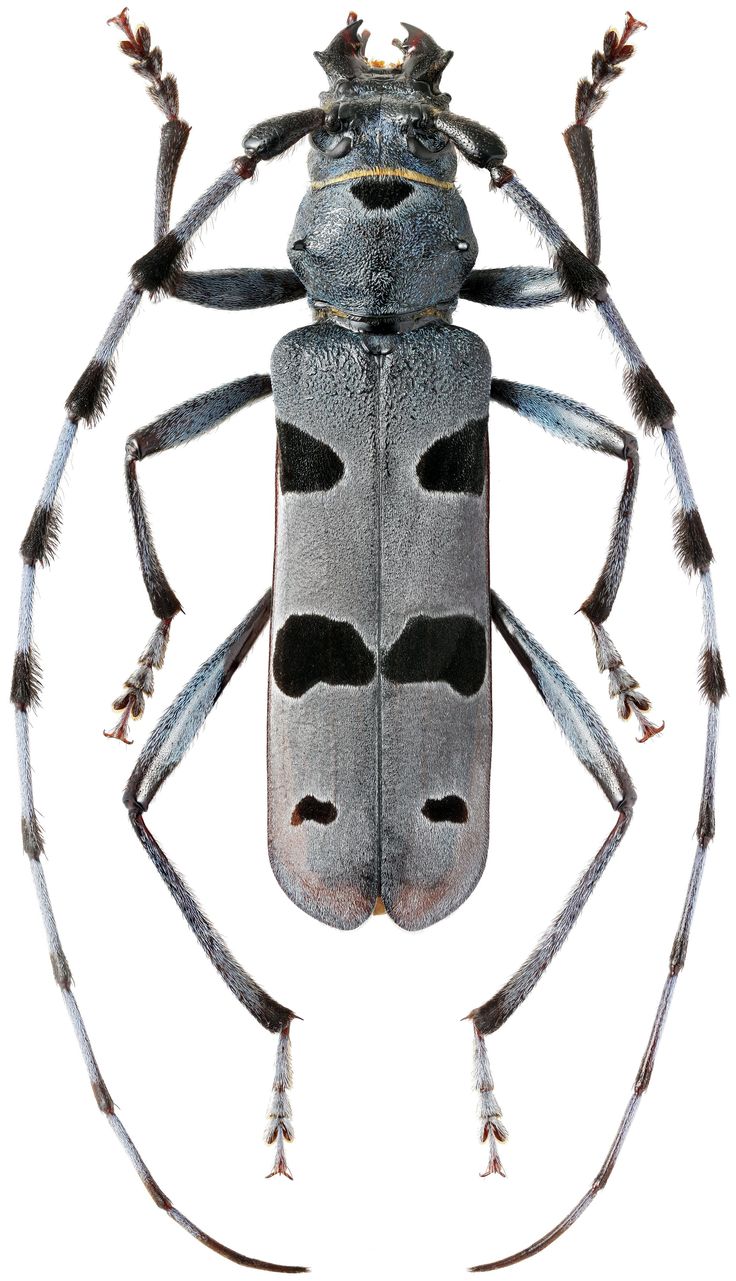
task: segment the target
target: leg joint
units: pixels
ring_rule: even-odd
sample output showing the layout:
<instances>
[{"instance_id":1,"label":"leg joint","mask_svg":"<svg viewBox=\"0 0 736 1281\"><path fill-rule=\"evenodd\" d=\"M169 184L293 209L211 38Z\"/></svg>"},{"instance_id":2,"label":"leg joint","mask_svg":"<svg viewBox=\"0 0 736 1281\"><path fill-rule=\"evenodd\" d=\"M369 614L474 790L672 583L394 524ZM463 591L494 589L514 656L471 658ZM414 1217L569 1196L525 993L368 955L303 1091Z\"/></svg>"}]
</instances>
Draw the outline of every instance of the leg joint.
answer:
<instances>
[{"instance_id":1,"label":"leg joint","mask_svg":"<svg viewBox=\"0 0 736 1281\"><path fill-rule=\"evenodd\" d=\"M140 801L137 794L136 778L132 777L129 781L123 793L122 800L128 812L131 821L135 827L148 807Z\"/></svg>"},{"instance_id":2,"label":"leg joint","mask_svg":"<svg viewBox=\"0 0 736 1281\"><path fill-rule=\"evenodd\" d=\"M638 461L639 453L639 447L637 438L632 434L624 430L622 431L623 445L623 458L626 460Z\"/></svg>"},{"instance_id":3,"label":"leg joint","mask_svg":"<svg viewBox=\"0 0 736 1281\"><path fill-rule=\"evenodd\" d=\"M133 464L140 459L140 449L137 435L131 434L126 441L125 452L125 459L127 464Z\"/></svg>"}]
</instances>

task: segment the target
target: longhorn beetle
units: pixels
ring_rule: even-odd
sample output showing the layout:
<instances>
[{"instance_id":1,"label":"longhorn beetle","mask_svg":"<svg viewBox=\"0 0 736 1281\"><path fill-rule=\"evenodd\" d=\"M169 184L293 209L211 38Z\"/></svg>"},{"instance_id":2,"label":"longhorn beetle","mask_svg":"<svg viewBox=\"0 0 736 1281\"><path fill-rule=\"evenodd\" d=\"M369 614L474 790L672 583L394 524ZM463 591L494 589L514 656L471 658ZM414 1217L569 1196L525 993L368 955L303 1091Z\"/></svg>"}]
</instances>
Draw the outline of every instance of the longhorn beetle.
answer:
<instances>
[{"instance_id":1,"label":"longhorn beetle","mask_svg":"<svg viewBox=\"0 0 736 1281\"><path fill-rule=\"evenodd\" d=\"M382 904L401 927L418 930L459 907L481 874L488 842L491 621L510 646L618 815L611 832L543 942L499 994L472 1013L478 1090L490 1172L501 1171L497 1143L506 1137L488 1066L484 1040L521 1004L555 954L628 827L635 797L626 769L602 721L487 583L487 412L494 399L569 441L623 460L623 492L603 572L581 610L591 622L596 655L622 715L638 720L644 740L658 731L645 696L626 670L606 626L622 574L639 467L635 436L568 398L492 377L484 343L450 321L458 297L501 307L545 305L566 298L578 307L596 307L620 351L633 411L646 430L661 433L680 498L675 530L680 558L702 581L706 633L701 680L709 705L705 779L695 871L653 1037L620 1132L624 1135L651 1070L661 1025L685 952L690 913L713 827L713 779L718 702L725 689L715 633L707 544L672 422L673 404L645 363L612 301L600 267L597 202L589 119L631 51L632 19L620 37L609 35L578 95L577 120L565 134L584 202L587 255L583 255L506 165L506 150L496 133L453 113L439 82L450 55L410 25L396 68L371 65L354 16L319 57L330 81L320 107L266 122L246 135L242 155L170 231L169 212L176 171L188 137L171 77L164 75L145 28L132 31L123 13L124 48L165 114L157 188L155 247L134 265L131 283L97 353L73 389L55 460L25 539L20 637L12 687L19 733L24 839L49 934L54 972L85 1052L95 1096L158 1204L199 1239L223 1250L172 1207L134 1150L89 1050L47 898L28 756L28 711L39 696L30 620L36 570L53 555L59 529L55 494L80 421L95 421L111 387L114 349L145 294L169 294L211 307L246 308L307 296L317 322L281 340L270 376L250 376L199 397L131 435L126 454L126 478L143 573L158 625L118 700L112 737L124 739L151 692L179 606L155 552L137 477L141 460L204 432L273 388L279 442L275 584L192 680L155 728L132 772L125 794L133 827L217 969L244 1006L279 1038L271 1115L275 1173L287 1173L284 1144L292 1135L287 1098L290 1009L274 1001L243 971L205 919L149 828L146 810L271 615L269 734L269 848L277 880L300 907L328 925L352 929ZM184 269L188 242L226 197L268 160L310 135L310 187L299 211L288 251L293 271L194 273ZM552 267L473 270L477 247L455 180L457 154L490 173L491 182L531 223L552 253ZM226 1250L237 1263L269 1266Z\"/></svg>"}]
</instances>

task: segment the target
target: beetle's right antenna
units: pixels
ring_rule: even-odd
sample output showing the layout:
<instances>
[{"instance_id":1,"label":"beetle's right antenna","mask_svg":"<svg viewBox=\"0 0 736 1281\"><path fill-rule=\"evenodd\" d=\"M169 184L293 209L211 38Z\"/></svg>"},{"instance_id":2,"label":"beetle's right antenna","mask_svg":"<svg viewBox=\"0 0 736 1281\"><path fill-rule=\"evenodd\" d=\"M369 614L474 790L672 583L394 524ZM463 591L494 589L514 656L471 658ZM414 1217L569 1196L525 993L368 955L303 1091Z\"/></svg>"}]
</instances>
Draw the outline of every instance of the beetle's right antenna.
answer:
<instances>
[{"instance_id":1,"label":"beetle's right antenna","mask_svg":"<svg viewBox=\"0 0 736 1281\"><path fill-rule=\"evenodd\" d=\"M469 1269L473 1272L486 1272L508 1267L534 1256L553 1243L574 1224L608 1182L644 1094L649 1085L662 1033L679 976L685 963L694 913L708 851L715 832L715 781L720 702L727 692L716 628L714 597L710 568L714 556L698 510L674 422L674 406L652 372L606 290L604 277L603 288L594 302L626 365L624 384L633 412L647 434L661 433L680 505L675 517L675 549L683 570L699 575L702 597L704 645L701 654L699 681L701 693L708 706L703 775L696 835L696 849L682 910L669 957L668 970L645 1049L626 1107L601 1168L580 1200L559 1223L532 1244L513 1254ZM634 49L625 42L641 26L629 13L622 37L607 32L603 53L594 54L592 82L581 81L578 91L578 120L565 134L580 186L586 221L586 242L590 259L600 246L596 178L591 134L586 122L604 99L606 86L622 69L616 64L629 58ZM561 230L534 197L517 183L510 171L498 171L504 189L551 245ZM592 244L588 239L589 225L594 236Z\"/></svg>"}]
</instances>

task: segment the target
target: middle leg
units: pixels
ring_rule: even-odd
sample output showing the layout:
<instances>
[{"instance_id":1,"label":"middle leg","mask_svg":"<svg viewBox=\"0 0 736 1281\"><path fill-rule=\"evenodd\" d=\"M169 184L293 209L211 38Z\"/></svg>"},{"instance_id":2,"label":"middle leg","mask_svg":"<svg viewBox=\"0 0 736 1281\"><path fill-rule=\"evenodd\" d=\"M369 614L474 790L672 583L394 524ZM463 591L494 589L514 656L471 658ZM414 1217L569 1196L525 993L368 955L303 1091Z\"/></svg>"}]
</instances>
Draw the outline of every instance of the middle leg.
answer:
<instances>
[{"instance_id":1,"label":"middle leg","mask_svg":"<svg viewBox=\"0 0 736 1281\"><path fill-rule=\"evenodd\" d=\"M154 632L139 658L137 667L125 681L123 692L113 703L113 709L120 712L120 720L106 736L130 743L127 733L130 719L138 719L144 713L145 697L153 693L153 671L163 665L172 619L183 609L170 585L158 558L137 474L137 464L144 459L201 437L240 409L270 394L271 384L269 375L253 375L213 389L172 409L129 437L126 445L125 476L140 566L153 611L159 621Z\"/></svg>"},{"instance_id":2,"label":"middle leg","mask_svg":"<svg viewBox=\"0 0 736 1281\"><path fill-rule=\"evenodd\" d=\"M634 714L641 730L641 743L663 730L664 725L654 725L645 714L651 707L650 701L639 688L637 680L625 669L620 655L603 625L611 613L623 576L639 473L639 458L636 438L590 408L565 396L532 386L494 379L492 383L491 398L541 426L544 430L569 443L626 461L626 474L603 568L593 590L579 608L591 624L599 671L609 673L609 693L617 702L618 715L625 720Z\"/></svg>"}]
</instances>

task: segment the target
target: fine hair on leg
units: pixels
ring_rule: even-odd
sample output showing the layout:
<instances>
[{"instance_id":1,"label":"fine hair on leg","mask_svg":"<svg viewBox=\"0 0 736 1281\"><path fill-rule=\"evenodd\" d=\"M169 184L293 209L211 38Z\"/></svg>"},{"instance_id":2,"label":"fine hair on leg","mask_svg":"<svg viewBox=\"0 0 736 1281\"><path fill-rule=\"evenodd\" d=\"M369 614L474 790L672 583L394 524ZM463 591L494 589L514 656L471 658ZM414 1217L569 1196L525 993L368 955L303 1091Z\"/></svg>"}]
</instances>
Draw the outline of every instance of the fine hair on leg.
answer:
<instances>
[{"instance_id":1,"label":"fine hair on leg","mask_svg":"<svg viewBox=\"0 0 736 1281\"><path fill-rule=\"evenodd\" d=\"M194 1238L231 1261L246 1267L285 1273L305 1272L305 1267L272 1263L235 1251L207 1234L177 1209L153 1177L117 1113L101 1073L74 993L70 969L64 953L50 899L43 863L44 840L35 805L30 738L29 712L38 706L41 693L41 671L34 641L33 616L37 570L50 562L58 545L61 527L58 493L80 422L95 423L103 414L113 385L116 351L149 286L143 281L129 284L90 362L79 377L66 402L66 415L39 499L21 545L23 564L20 598L18 639L11 684L11 700L15 706L23 848L28 856L39 908L47 936L53 974L73 1025L97 1105L104 1114L155 1204ZM294 128L312 128L324 115L314 111L309 118L300 112L298 127L292 117L282 117L286 129L267 145L257 138L247 156L241 157L192 207L177 226L174 261L228 195L253 174L259 161L277 153L285 135L288 145L295 141ZM166 206L176 167L170 156L159 165L158 211ZM274 1090L281 1077L278 1055ZM171 130L162 138L171 139Z\"/></svg>"},{"instance_id":2,"label":"fine hair on leg","mask_svg":"<svg viewBox=\"0 0 736 1281\"><path fill-rule=\"evenodd\" d=\"M626 461L626 474L603 568L593 589L578 610L590 621L599 671L609 673L609 694L616 702L619 716L626 721L633 713L641 731L641 743L663 730L664 725L656 725L645 715L651 708L650 700L639 688L638 680L625 669L622 658L603 626L611 612L621 584L627 554L639 472L639 456L636 438L586 406L569 398L538 387L524 385L493 378L491 399L513 410L563 441Z\"/></svg>"},{"instance_id":3,"label":"fine hair on leg","mask_svg":"<svg viewBox=\"0 0 736 1281\"><path fill-rule=\"evenodd\" d=\"M533 1244L512 1255L471 1269L475 1271L489 1271L515 1264L543 1250L573 1225L608 1181L652 1073L664 1024L684 960L707 852L715 831L715 777L720 699L727 693L717 634L711 568L713 554L698 509L674 422L675 406L646 361L609 294L607 281L596 262L600 247L592 138L586 122L605 96L596 90L595 71L591 82L580 82L583 99L590 90L588 102L576 121L588 131L584 139L574 125L567 143L579 178L591 257L582 254L544 207L505 165L490 166L493 187L502 190L541 236L551 254L564 291L573 305L583 308L593 301L625 364L624 386L633 414L647 436L661 431L679 503L675 514L675 551L685 572L699 575L702 602L703 638L699 677L700 690L708 706L703 774L696 834L696 848L682 912L671 952L668 973L630 1099L604 1163L586 1193L563 1220ZM615 73L621 72L613 57L616 47L623 62L631 55L625 41L640 24L630 19L620 40L615 33L608 33L603 53L594 60L594 67L606 61ZM615 648L601 626L596 639L600 647L599 663L615 662Z\"/></svg>"},{"instance_id":4,"label":"fine hair on leg","mask_svg":"<svg viewBox=\"0 0 736 1281\"><path fill-rule=\"evenodd\" d=\"M141 571L152 609L159 621L153 634L138 659L138 665L125 682L123 692L113 703L113 709L121 714L117 724L105 736L131 744L127 734L130 719L137 720L143 715L146 697L153 693L154 684L153 671L163 666L173 619L183 608L170 585L158 557L145 504L138 480L137 466L143 459L200 438L242 408L270 394L271 384L269 375L254 375L217 387L170 410L128 438L125 454L125 479Z\"/></svg>"},{"instance_id":5,"label":"fine hair on leg","mask_svg":"<svg viewBox=\"0 0 736 1281\"><path fill-rule=\"evenodd\" d=\"M483 1038L498 1029L530 994L565 941L629 827L636 798L635 790L619 752L597 714L566 674L512 613L495 592L491 592L491 616L494 624L528 674L579 760L596 781L618 815L616 823L572 890L561 910L524 963L495 995L468 1015L475 1029L475 1078L481 1101L481 1139L489 1142L489 1159L486 1174L503 1172L495 1142L506 1138L499 1128L500 1109L493 1093L493 1083Z\"/></svg>"}]
</instances>

